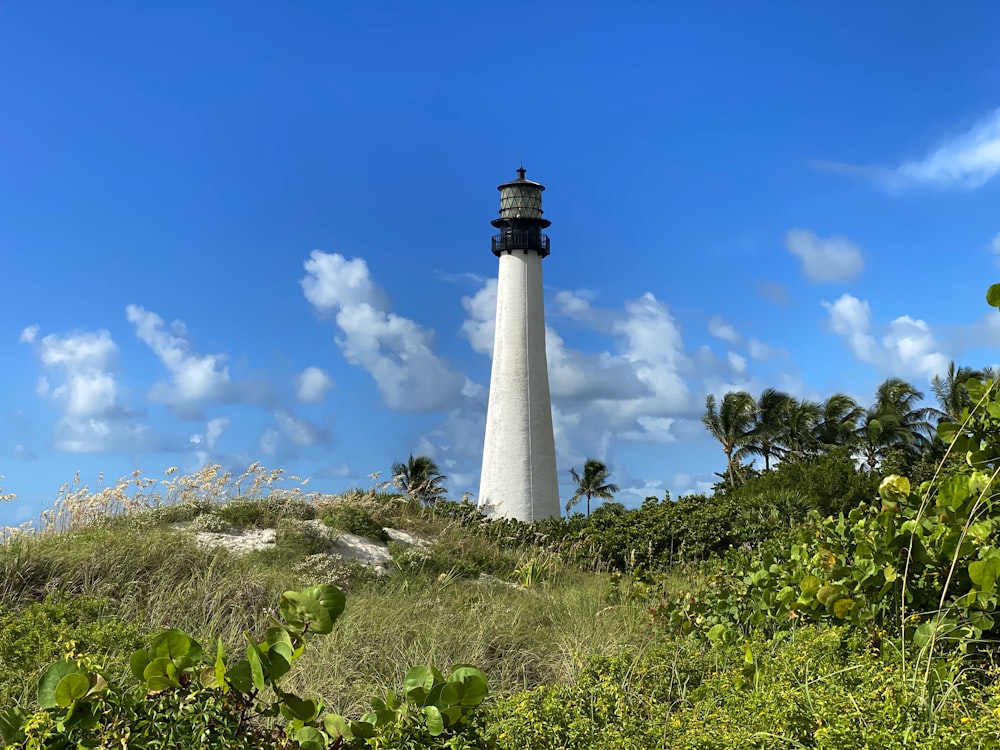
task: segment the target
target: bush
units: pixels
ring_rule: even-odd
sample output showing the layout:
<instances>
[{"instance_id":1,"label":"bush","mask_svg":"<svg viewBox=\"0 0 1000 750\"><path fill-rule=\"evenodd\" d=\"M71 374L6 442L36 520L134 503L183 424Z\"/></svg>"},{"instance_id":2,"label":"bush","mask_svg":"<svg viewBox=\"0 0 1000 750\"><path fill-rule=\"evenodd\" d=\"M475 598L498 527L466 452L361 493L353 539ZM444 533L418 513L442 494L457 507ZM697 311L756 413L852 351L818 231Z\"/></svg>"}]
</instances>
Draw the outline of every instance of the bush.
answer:
<instances>
[{"instance_id":1,"label":"bush","mask_svg":"<svg viewBox=\"0 0 1000 750\"><path fill-rule=\"evenodd\" d=\"M328 530L322 525L312 521L289 518L284 518L277 522L275 533L275 544L277 549L281 551L292 552L302 556L306 556L321 553L328 550L332 541Z\"/></svg>"},{"instance_id":2,"label":"bush","mask_svg":"<svg viewBox=\"0 0 1000 750\"><path fill-rule=\"evenodd\" d=\"M458 578L473 579L478 577L482 571L478 566L453 554L445 548L436 544L428 546L411 546L390 542L389 549L398 570L404 575L416 576L421 575L433 577L445 574Z\"/></svg>"},{"instance_id":3,"label":"bush","mask_svg":"<svg viewBox=\"0 0 1000 750\"><path fill-rule=\"evenodd\" d=\"M81 596L60 598L51 597L44 602L33 603L21 610L0 610L0 705L16 696L20 696L28 679L42 667L63 654L69 645L103 657L127 649L138 647L147 634L139 625L122 621L106 615L110 602L98 597ZM124 662L113 664L115 671L121 671L126 667Z\"/></svg>"},{"instance_id":4,"label":"bush","mask_svg":"<svg viewBox=\"0 0 1000 750\"><path fill-rule=\"evenodd\" d=\"M574 748L581 750L727 750L731 748L782 748L803 747L843 750L993 747L1000 736L1000 717L992 711L996 699L987 694L975 694L952 682L948 699L927 703L919 680L909 679L889 660L862 648L847 628L814 629L806 627L790 638L773 641L750 640L706 650L687 638L672 638L642 655L620 654L610 657L585 659L573 684L547 685L498 700L489 714L491 733L501 750L532 748ZM958 671L965 668L957 661L941 666Z\"/></svg>"},{"instance_id":5,"label":"bush","mask_svg":"<svg viewBox=\"0 0 1000 750\"><path fill-rule=\"evenodd\" d=\"M387 543L390 537L381 524L363 509L352 505L335 505L323 510L322 519L329 527L369 539Z\"/></svg>"},{"instance_id":6,"label":"bush","mask_svg":"<svg viewBox=\"0 0 1000 750\"><path fill-rule=\"evenodd\" d=\"M298 498L268 496L258 499L235 499L217 508L217 515L234 526L243 527L276 528L279 519L288 518L298 520L311 520L317 517L315 507L308 501Z\"/></svg>"},{"instance_id":7,"label":"bush","mask_svg":"<svg viewBox=\"0 0 1000 750\"><path fill-rule=\"evenodd\" d=\"M324 711L323 702L292 693L283 681L313 636L331 633L346 604L342 593L333 586L320 585L283 593L278 609L281 619L271 618L264 640L257 642L247 634L246 658L227 658L220 637L213 660L196 640L177 629L156 634L148 649L135 650L127 662L139 689L121 688L92 656L71 651L49 666L38 681L37 710L33 713L18 705L0 710L0 734L5 746L18 750L64 750L71 747L155 747L163 750L281 748L297 747L306 750L335 748L439 747L466 750L483 747L480 706L489 693L487 677L477 668L460 664L447 677L431 666L416 666L407 672L400 692L371 699L372 710L356 721ZM280 717L280 727L275 730L261 721L261 717Z\"/></svg>"},{"instance_id":8,"label":"bush","mask_svg":"<svg viewBox=\"0 0 1000 750\"><path fill-rule=\"evenodd\" d=\"M233 528L231 524L215 513L206 513L195 518L191 523L190 529L194 531L217 533L226 533L232 531Z\"/></svg>"}]
</instances>

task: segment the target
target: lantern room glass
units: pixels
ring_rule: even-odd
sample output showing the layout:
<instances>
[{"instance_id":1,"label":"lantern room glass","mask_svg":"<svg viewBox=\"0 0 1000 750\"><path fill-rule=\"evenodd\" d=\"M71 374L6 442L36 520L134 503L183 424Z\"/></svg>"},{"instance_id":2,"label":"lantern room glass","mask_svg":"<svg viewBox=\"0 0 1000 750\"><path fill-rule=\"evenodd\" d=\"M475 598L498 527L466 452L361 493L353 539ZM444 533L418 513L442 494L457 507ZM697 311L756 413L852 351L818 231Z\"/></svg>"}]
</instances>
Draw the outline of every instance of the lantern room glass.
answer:
<instances>
[{"instance_id":1,"label":"lantern room glass","mask_svg":"<svg viewBox=\"0 0 1000 750\"><path fill-rule=\"evenodd\" d=\"M542 214L541 205L541 191L538 186L527 184L504 185L501 190L500 203L500 215L504 218L541 218Z\"/></svg>"}]
</instances>

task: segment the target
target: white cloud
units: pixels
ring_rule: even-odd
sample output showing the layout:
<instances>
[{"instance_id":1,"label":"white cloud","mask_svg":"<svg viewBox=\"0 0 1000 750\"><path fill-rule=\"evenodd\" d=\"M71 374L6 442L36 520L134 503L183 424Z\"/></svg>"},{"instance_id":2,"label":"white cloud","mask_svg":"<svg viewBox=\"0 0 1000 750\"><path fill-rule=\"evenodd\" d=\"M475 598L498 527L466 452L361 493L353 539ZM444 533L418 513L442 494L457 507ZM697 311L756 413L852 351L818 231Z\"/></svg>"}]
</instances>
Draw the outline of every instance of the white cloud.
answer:
<instances>
[{"instance_id":1,"label":"white cloud","mask_svg":"<svg viewBox=\"0 0 1000 750\"><path fill-rule=\"evenodd\" d=\"M274 416L276 421L283 434L294 444L301 447L321 444L329 441L329 432L318 427L310 421L296 416L284 409L275 409Z\"/></svg>"},{"instance_id":2,"label":"white cloud","mask_svg":"<svg viewBox=\"0 0 1000 750\"><path fill-rule=\"evenodd\" d=\"M562 338L552 328L546 328L546 356L551 396L558 399L607 399L636 398L649 393L648 388L640 382L634 369L628 361L605 352L597 354L588 354L567 348Z\"/></svg>"},{"instance_id":3,"label":"white cloud","mask_svg":"<svg viewBox=\"0 0 1000 750\"><path fill-rule=\"evenodd\" d=\"M746 373L747 369L747 360L739 354L729 351L727 355L728 360L733 369L736 373L741 375Z\"/></svg>"},{"instance_id":4,"label":"white cloud","mask_svg":"<svg viewBox=\"0 0 1000 750\"><path fill-rule=\"evenodd\" d=\"M364 304L380 309L387 309L389 302L387 295L371 279L367 264L363 258L347 259L338 253L325 253L315 249L304 265L308 275L300 281L306 298L317 310L324 311Z\"/></svg>"},{"instance_id":5,"label":"white cloud","mask_svg":"<svg viewBox=\"0 0 1000 750\"><path fill-rule=\"evenodd\" d=\"M709 333L714 337L732 343L738 343L743 339L732 325L728 323L720 316L714 316L709 322L708 327Z\"/></svg>"},{"instance_id":6,"label":"white cloud","mask_svg":"<svg viewBox=\"0 0 1000 750\"><path fill-rule=\"evenodd\" d=\"M193 446L206 449L209 451L213 450L218 440L221 436L231 425L231 421L228 417L212 418L206 424L204 433L197 433L192 435L189 439L189 443Z\"/></svg>"},{"instance_id":7,"label":"white cloud","mask_svg":"<svg viewBox=\"0 0 1000 750\"><path fill-rule=\"evenodd\" d=\"M756 339L750 338L747 343L748 351L751 357L756 360L765 360L770 356L772 351L770 347Z\"/></svg>"},{"instance_id":8,"label":"white cloud","mask_svg":"<svg viewBox=\"0 0 1000 750\"><path fill-rule=\"evenodd\" d=\"M334 384L329 375L324 370L311 365L296 377L296 396L299 401L309 403L318 403L322 401L326 392L333 388Z\"/></svg>"},{"instance_id":9,"label":"white cloud","mask_svg":"<svg viewBox=\"0 0 1000 750\"><path fill-rule=\"evenodd\" d=\"M39 338L39 326L32 326L23 330L19 340L33 346L46 373L41 376L36 387L36 394L59 405L62 410L53 427L52 447L57 450L78 453L123 451L136 452L152 445L153 437L149 429L136 421L123 404L120 384L116 376L118 348L107 330L60 335L52 334Z\"/></svg>"},{"instance_id":10,"label":"white cloud","mask_svg":"<svg viewBox=\"0 0 1000 750\"><path fill-rule=\"evenodd\" d=\"M53 432L53 448L60 451L76 453L97 453L120 452L134 453L151 447L154 441L153 436L148 427L125 419L105 419L64 416L56 421Z\"/></svg>"},{"instance_id":11,"label":"white cloud","mask_svg":"<svg viewBox=\"0 0 1000 750\"><path fill-rule=\"evenodd\" d=\"M554 295L552 310L553 314L583 321L593 321L594 313L590 300L594 295L590 292L581 290L577 291L561 290Z\"/></svg>"},{"instance_id":12,"label":"white cloud","mask_svg":"<svg viewBox=\"0 0 1000 750\"><path fill-rule=\"evenodd\" d=\"M364 259L348 260L340 255L314 251L304 265L307 274L301 281L304 294L320 313L333 313L342 334L336 340L348 362L366 369L373 377L385 404L391 409L405 411L434 411L456 403L462 394L466 379L434 354L434 334L413 321L388 311L388 297L371 279Z\"/></svg>"},{"instance_id":13,"label":"white cloud","mask_svg":"<svg viewBox=\"0 0 1000 750\"><path fill-rule=\"evenodd\" d=\"M474 351L492 357L495 332L495 322L497 291L497 279L489 279L477 293L470 297L463 297L461 303L468 316L461 326L461 330L468 340Z\"/></svg>"},{"instance_id":14,"label":"white cloud","mask_svg":"<svg viewBox=\"0 0 1000 750\"><path fill-rule=\"evenodd\" d=\"M193 351L185 326L179 321L172 322L170 331L166 330L164 322L160 316L137 305L127 305L126 317L134 327L137 336L153 350L171 374L171 382L155 384L148 395L152 399L182 410L189 410L209 400L222 400L230 394L231 380L228 367L222 364L228 357L223 354L200 355Z\"/></svg>"},{"instance_id":15,"label":"white cloud","mask_svg":"<svg viewBox=\"0 0 1000 750\"><path fill-rule=\"evenodd\" d=\"M32 325L23 329L20 335L19 340L20 343L34 343L41 327L37 325Z\"/></svg>"},{"instance_id":16,"label":"white cloud","mask_svg":"<svg viewBox=\"0 0 1000 750\"><path fill-rule=\"evenodd\" d=\"M20 341L33 346L44 368L55 375L58 384L54 386L48 375L42 374L36 386L36 395L59 402L66 416L83 419L119 416L125 411L120 402L120 389L115 373L118 349L107 330L84 332L63 336L51 334L38 339L39 326L32 326L23 330Z\"/></svg>"},{"instance_id":17,"label":"white cloud","mask_svg":"<svg viewBox=\"0 0 1000 750\"><path fill-rule=\"evenodd\" d=\"M815 282L845 281L856 277L863 270L864 262L860 249L848 239L838 236L822 239L811 231L796 229L787 231L785 242L786 249L801 260L803 273L810 280Z\"/></svg>"},{"instance_id":18,"label":"white cloud","mask_svg":"<svg viewBox=\"0 0 1000 750\"><path fill-rule=\"evenodd\" d=\"M1000 108L988 114L968 130L945 142L923 159L905 162L898 167L898 175L910 184L971 189L980 187L1000 172Z\"/></svg>"},{"instance_id":19,"label":"white cloud","mask_svg":"<svg viewBox=\"0 0 1000 750\"><path fill-rule=\"evenodd\" d=\"M950 357L942 351L928 324L924 321L905 315L898 317L885 326L884 333L879 340L872 331L873 325L871 309L868 303L845 293L833 303L825 301L821 303L829 312L830 329L839 336L858 359L873 365L882 373L888 375L918 375L930 378L946 370Z\"/></svg>"}]
</instances>

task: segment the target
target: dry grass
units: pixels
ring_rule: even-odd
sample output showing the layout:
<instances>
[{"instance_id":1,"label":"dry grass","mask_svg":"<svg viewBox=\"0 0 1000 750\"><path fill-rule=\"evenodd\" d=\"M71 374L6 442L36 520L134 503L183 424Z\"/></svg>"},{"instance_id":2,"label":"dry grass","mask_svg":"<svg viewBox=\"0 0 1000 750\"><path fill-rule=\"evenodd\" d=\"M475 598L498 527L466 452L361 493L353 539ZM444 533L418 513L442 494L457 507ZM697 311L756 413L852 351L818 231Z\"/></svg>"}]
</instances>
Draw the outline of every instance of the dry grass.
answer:
<instances>
[{"instance_id":1,"label":"dry grass","mask_svg":"<svg viewBox=\"0 0 1000 750\"><path fill-rule=\"evenodd\" d=\"M29 523L16 527L0 526L0 541L33 532L60 532L84 528L107 518L133 514L170 504L189 503L223 504L231 498L254 499L296 499L314 502L323 496L319 493L308 493L303 490L310 480L285 473L285 469L268 469L256 461L237 477L216 464L207 465L198 472L180 476L177 467L168 468L160 480L145 476L139 470L105 487L103 473L98 476L97 489L91 490L89 484L82 482L78 471L71 482L62 484L51 508L43 511L39 526ZM4 495L0 487L0 501L14 499L14 494Z\"/></svg>"}]
</instances>

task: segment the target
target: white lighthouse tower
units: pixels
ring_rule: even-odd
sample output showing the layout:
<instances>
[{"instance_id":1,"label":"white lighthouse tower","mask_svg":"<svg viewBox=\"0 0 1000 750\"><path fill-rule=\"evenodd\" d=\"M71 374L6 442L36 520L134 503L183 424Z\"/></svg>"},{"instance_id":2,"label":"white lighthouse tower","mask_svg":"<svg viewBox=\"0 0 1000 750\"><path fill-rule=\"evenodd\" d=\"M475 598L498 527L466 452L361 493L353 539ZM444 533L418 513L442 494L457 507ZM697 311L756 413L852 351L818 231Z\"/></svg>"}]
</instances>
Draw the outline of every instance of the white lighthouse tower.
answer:
<instances>
[{"instance_id":1,"label":"white lighthouse tower","mask_svg":"<svg viewBox=\"0 0 1000 750\"><path fill-rule=\"evenodd\" d=\"M492 251L499 259L499 266L494 348L479 499L479 506L488 514L528 521L560 516L560 510L546 353L541 260L549 254L549 238L541 232L552 223L543 217L541 203L542 185L526 179L524 167L517 169L518 179L500 185L500 217L490 223L500 231L492 238Z\"/></svg>"}]
</instances>

